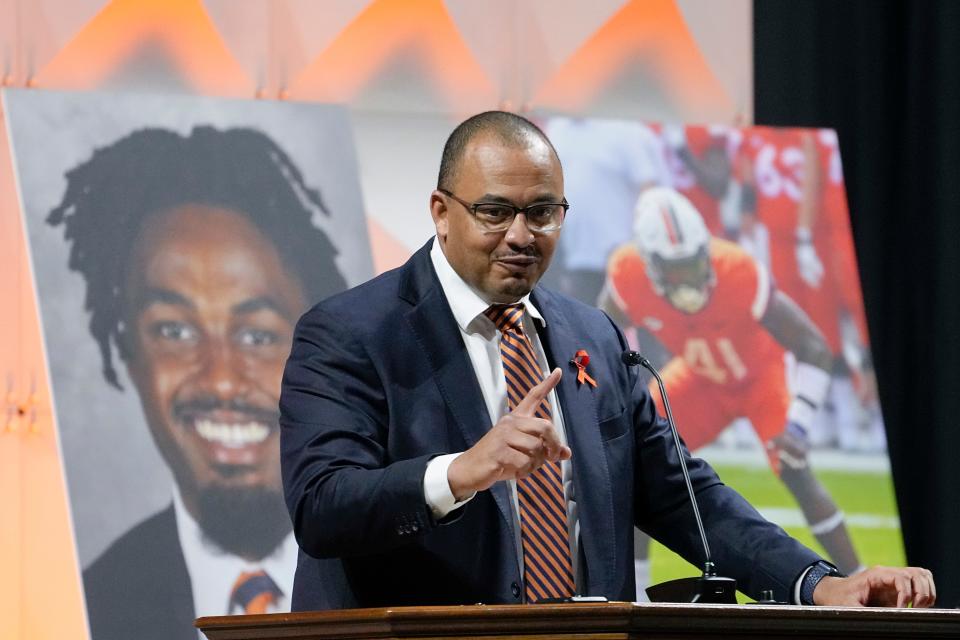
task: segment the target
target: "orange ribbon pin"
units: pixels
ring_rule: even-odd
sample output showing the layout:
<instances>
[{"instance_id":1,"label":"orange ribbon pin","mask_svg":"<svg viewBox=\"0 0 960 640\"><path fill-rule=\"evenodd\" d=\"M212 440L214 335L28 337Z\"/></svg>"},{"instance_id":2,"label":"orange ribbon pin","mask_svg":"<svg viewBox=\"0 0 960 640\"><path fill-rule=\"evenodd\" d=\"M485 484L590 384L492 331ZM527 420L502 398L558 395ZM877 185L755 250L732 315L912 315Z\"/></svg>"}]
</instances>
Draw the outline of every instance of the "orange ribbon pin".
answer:
<instances>
[{"instance_id":1,"label":"orange ribbon pin","mask_svg":"<svg viewBox=\"0 0 960 640\"><path fill-rule=\"evenodd\" d=\"M575 355L570 362L576 366L578 370L577 376L577 380L579 384L587 383L594 387L597 387L597 382L587 373L586 368L590 362L590 357L586 350L577 350Z\"/></svg>"}]
</instances>

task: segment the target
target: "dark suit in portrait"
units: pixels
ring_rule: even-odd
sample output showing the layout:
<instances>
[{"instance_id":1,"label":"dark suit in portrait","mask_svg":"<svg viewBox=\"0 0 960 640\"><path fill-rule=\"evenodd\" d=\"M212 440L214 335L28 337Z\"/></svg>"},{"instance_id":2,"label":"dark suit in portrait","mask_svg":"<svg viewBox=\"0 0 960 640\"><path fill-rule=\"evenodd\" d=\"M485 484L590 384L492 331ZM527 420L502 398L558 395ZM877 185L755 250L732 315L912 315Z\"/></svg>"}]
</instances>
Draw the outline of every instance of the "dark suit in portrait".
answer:
<instances>
[{"instance_id":1,"label":"dark suit in portrait","mask_svg":"<svg viewBox=\"0 0 960 640\"><path fill-rule=\"evenodd\" d=\"M138 638L146 640L195 640L198 635L193 623L196 616L190 577L178 533L175 510L170 506L139 523L111 544L103 554L83 572L84 586L91 636L95 640ZM323 609L357 606L350 598L340 563L335 560L323 560L312 563L313 573L307 580L313 580L314 608Z\"/></svg>"},{"instance_id":2,"label":"dark suit in portrait","mask_svg":"<svg viewBox=\"0 0 960 640\"><path fill-rule=\"evenodd\" d=\"M92 638L139 638L145 640L195 640L193 595L189 576L178 536L174 508L170 506L139 523L114 542L83 574L85 594Z\"/></svg>"}]
</instances>

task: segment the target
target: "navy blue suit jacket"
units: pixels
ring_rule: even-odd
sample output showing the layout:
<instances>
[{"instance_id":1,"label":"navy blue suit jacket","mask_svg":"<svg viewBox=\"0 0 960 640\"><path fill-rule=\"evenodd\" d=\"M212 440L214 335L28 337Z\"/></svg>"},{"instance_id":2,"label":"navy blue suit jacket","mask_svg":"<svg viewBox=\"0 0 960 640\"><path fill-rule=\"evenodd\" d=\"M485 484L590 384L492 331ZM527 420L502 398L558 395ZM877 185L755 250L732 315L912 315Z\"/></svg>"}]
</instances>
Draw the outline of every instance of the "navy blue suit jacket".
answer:
<instances>
[{"instance_id":1,"label":"navy blue suit jacket","mask_svg":"<svg viewBox=\"0 0 960 640\"><path fill-rule=\"evenodd\" d=\"M92 640L124 640L128 638L141 638L147 640L196 640L197 633L193 623L195 617L191 583L178 536L175 513L172 505L140 523L122 535L94 562L83 573L84 591Z\"/></svg>"},{"instance_id":2,"label":"navy blue suit jacket","mask_svg":"<svg viewBox=\"0 0 960 640\"><path fill-rule=\"evenodd\" d=\"M299 322L284 377L281 399L281 446L284 489L301 552L294 592L294 609L328 607L334 600L323 576L333 565L318 558L340 558L347 591L342 594L342 606L519 602L521 578L514 541L512 505L507 483L499 482L444 519L436 522L424 501L423 479L427 461L440 454L467 450L485 434L492 423L456 323L430 261L429 242L403 266L313 307ZM580 526L580 558L586 574L581 593L619 600L635 599L632 532L635 524L699 567L703 555L671 436L636 372L622 364L619 356L627 346L621 333L603 312L537 286L531 298L547 322L538 330L549 364L565 370L557 391L570 446ZM737 578L741 590L755 597L767 588L784 601L796 577L819 557L764 519L734 491L723 485L706 462L686 456L719 573ZM590 354L589 372L598 387L578 383L570 359L582 348Z\"/></svg>"}]
</instances>

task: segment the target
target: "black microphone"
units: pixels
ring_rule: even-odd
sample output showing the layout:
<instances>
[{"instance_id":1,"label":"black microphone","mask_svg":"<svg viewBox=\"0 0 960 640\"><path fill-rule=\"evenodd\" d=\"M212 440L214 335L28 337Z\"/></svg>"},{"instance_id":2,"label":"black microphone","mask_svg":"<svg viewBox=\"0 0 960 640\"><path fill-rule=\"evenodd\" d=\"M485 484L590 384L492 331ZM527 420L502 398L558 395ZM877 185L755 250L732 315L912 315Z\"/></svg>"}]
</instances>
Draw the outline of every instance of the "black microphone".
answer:
<instances>
[{"instance_id":1,"label":"black microphone","mask_svg":"<svg viewBox=\"0 0 960 640\"><path fill-rule=\"evenodd\" d=\"M684 456L679 436L662 379L655 367L637 351L628 350L621 353L621 360L628 366L641 366L648 370L657 381L667 420L671 430L676 450L692 507L705 555L703 574L699 577L676 579L648 587L646 593L652 602L670 602L736 604L736 579L718 576L715 571L707 538L704 529L698 505Z\"/></svg>"}]
</instances>

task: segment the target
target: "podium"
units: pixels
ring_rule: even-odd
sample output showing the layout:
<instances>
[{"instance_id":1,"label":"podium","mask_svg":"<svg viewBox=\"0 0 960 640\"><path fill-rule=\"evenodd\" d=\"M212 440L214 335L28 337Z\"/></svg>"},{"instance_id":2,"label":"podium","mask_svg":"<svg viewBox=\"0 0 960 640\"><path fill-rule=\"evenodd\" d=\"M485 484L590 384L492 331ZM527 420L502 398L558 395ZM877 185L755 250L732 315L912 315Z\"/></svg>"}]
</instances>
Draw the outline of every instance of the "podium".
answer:
<instances>
[{"instance_id":1,"label":"podium","mask_svg":"<svg viewBox=\"0 0 960 640\"><path fill-rule=\"evenodd\" d=\"M513 640L577 639L644 639L775 639L810 640L855 639L960 638L960 610L866 609L787 606L600 603L548 605L494 605L401 607L240 616L203 617L195 623L209 640L428 638L432 640L451 638L509 638Z\"/></svg>"}]
</instances>

